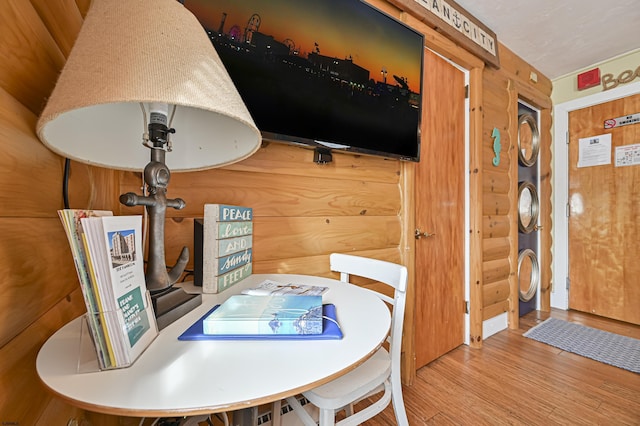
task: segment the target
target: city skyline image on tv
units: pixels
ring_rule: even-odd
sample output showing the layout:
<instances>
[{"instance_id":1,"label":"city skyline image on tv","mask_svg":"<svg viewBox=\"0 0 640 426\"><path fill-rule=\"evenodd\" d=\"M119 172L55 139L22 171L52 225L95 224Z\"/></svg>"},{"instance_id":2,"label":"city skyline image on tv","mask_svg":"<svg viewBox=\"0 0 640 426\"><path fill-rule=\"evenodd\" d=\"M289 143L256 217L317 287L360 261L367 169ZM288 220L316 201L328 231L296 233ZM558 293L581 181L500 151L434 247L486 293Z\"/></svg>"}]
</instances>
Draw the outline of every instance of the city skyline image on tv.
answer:
<instances>
[{"instance_id":1,"label":"city skyline image on tv","mask_svg":"<svg viewBox=\"0 0 640 426\"><path fill-rule=\"evenodd\" d=\"M184 4L203 25L263 136L268 139L392 157L414 161L419 161L419 132L424 36L360 0L242 0L184 0Z\"/></svg>"}]
</instances>

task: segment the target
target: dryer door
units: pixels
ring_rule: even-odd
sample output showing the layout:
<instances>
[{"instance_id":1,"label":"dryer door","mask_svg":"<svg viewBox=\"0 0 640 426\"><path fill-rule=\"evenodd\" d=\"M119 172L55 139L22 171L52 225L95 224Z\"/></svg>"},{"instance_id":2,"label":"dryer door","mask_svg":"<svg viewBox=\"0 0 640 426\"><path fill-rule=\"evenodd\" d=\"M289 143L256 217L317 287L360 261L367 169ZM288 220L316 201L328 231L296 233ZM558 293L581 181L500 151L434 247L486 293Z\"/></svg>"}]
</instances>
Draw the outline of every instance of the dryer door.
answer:
<instances>
[{"instance_id":1,"label":"dryer door","mask_svg":"<svg viewBox=\"0 0 640 426\"><path fill-rule=\"evenodd\" d=\"M526 249L520 252L518 262L519 299L523 302L530 302L536 294L538 288L540 277L540 270L537 257L534 251L530 249Z\"/></svg>"}]
</instances>

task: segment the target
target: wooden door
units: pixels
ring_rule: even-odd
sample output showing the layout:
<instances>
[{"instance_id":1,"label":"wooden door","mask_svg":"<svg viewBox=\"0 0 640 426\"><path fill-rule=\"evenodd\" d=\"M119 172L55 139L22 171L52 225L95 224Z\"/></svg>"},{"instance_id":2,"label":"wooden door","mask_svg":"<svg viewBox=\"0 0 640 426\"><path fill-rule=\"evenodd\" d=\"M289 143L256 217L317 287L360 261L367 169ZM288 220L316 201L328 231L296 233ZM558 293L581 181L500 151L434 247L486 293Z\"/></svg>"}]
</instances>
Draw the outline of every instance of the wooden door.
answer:
<instances>
[{"instance_id":1,"label":"wooden door","mask_svg":"<svg viewBox=\"0 0 640 426\"><path fill-rule=\"evenodd\" d=\"M421 160L416 169L416 225L421 232L435 235L420 237L416 243L416 308L415 339L416 369L421 367L462 344L464 339L464 267L465 263L464 242L465 216L465 82L464 73L434 53L426 51L423 87L424 105L422 120L422 135Z\"/></svg>"},{"instance_id":2,"label":"wooden door","mask_svg":"<svg viewBox=\"0 0 640 426\"><path fill-rule=\"evenodd\" d=\"M574 111L569 114L569 212L569 308L640 325L640 123L605 129L605 120L614 119L640 113L640 94ZM610 135L611 149L605 154L610 155L611 164L597 165L605 155L598 155L598 149L606 149L606 138L601 135ZM624 154L636 164L616 167L616 156ZM579 159L584 167L578 167Z\"/></svg>"}]
</instances>

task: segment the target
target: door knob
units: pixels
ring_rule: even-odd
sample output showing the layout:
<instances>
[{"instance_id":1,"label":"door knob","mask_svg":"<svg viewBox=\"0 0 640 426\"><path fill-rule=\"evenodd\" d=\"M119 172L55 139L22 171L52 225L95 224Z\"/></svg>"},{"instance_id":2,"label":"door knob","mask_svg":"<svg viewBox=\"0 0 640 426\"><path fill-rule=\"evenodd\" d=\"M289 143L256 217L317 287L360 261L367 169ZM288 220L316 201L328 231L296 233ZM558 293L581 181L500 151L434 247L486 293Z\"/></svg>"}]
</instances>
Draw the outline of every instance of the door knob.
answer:
<instances>
[{"instance_id":1,"label":"door knob","mask_svg":"<svg viewBox=\"0 0 640 426\"><path fill-rule=\"evenodd\" d=\"M423 232L418 228L415 230L415 234L414 234L416 239L421 239L419 238L423 237L427 238L436 235L435 233Z\"/></svg>"}]
</instances>

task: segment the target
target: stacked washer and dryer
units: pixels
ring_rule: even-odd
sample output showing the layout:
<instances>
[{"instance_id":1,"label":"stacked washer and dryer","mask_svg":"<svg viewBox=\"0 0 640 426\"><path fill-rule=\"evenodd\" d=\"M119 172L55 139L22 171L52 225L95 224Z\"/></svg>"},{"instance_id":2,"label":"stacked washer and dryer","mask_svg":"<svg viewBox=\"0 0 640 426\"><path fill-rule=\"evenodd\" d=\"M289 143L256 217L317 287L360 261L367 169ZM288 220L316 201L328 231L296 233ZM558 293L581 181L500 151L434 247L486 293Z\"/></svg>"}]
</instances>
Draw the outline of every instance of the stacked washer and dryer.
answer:
<instances>
[{"instance_id":1,"label":"stacked washer and dryer","mask_svg":"<svg viewBox=\"0 0 640 426\"><path fill-rule=\"evenodd\" d=\"M540 250L539 203L539 152L540 148L539 121L539 111L521 101L518 105L518 177L519 182L518 193L518 250L519 314L522 316L534 310L539 309L539 295L540 273L539 254Z\"/></svg>"}]
</instances>

